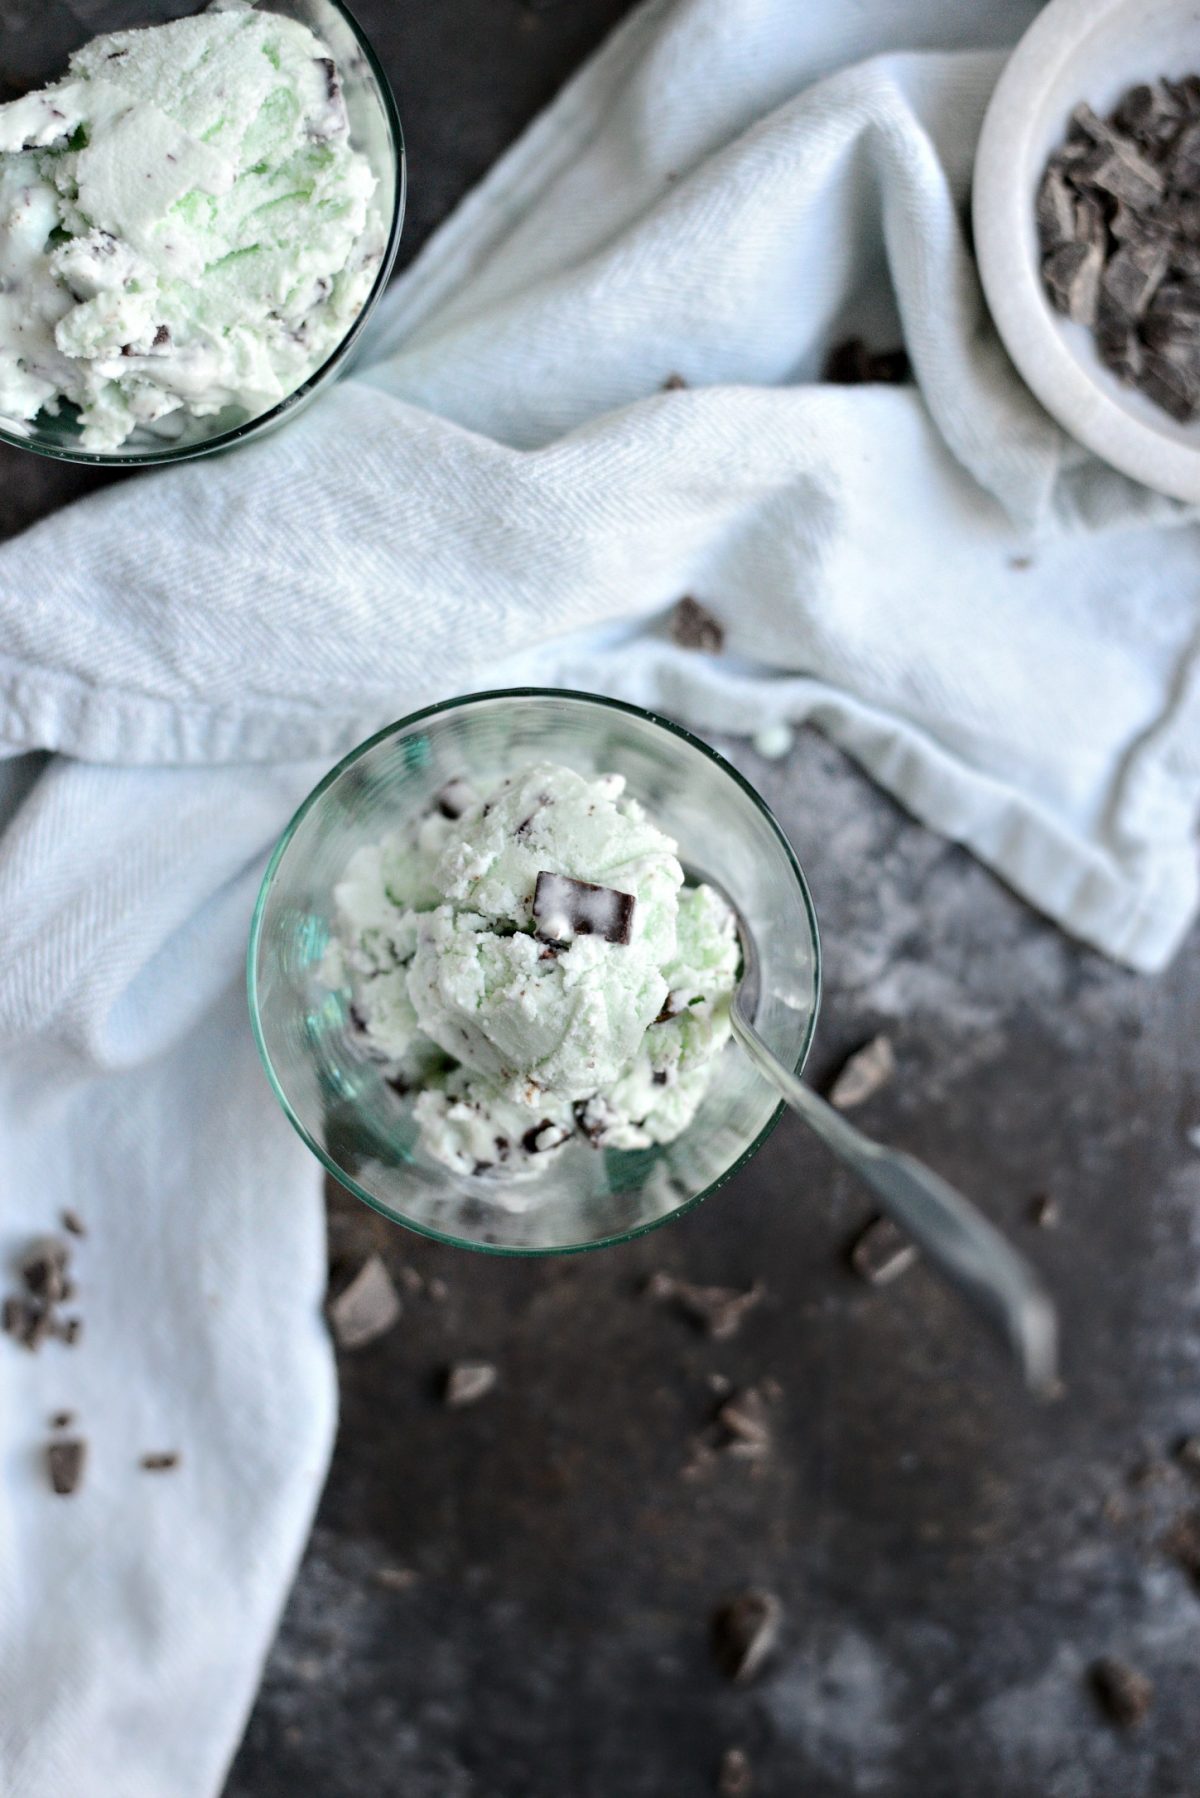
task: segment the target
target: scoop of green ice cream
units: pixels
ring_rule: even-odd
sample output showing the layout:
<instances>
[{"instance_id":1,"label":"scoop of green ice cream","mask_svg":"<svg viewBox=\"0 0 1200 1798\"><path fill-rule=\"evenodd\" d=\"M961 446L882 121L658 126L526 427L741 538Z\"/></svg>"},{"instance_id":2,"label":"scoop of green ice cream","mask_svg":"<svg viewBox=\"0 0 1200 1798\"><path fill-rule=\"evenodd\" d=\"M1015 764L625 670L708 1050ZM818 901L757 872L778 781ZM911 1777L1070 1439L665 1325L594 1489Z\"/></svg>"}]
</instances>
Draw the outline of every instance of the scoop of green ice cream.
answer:
<instances>
[{"instance_id":1,"label":"scoop of green ice cream","mask_svg":"<svg viewBox=\"0 0 1200 1798\"><path fill-rule=\"evenodd\" d=\"M84 447L112 450L134 430L181 408L194 415L211 415L232 404L257 413L287 395L321 364L341 340L367 297L383 248L383 226L372 201L376 182L366 158L352 148L338 70L325 44L295 20L236 4L166 24L99 37L73 54L64 81L0 106L0 414L26 420L69 399L80 408Z\"/></svg>"}]
</instances>

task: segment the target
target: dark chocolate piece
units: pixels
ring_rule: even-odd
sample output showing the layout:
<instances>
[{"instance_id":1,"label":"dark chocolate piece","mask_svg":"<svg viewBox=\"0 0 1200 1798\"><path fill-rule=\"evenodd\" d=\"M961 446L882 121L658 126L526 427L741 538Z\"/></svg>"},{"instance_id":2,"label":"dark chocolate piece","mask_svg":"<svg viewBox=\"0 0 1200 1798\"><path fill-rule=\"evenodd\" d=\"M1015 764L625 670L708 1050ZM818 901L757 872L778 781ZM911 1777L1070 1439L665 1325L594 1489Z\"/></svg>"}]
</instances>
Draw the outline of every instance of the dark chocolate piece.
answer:
<instances>
[{"instance_id":1,"label":"dark chocolate piece","mask_svg":"<svg viewBox=\"0 0 1200 1798\"><path fill-rule=\"evenodd\" d=\"M1050 298L1055 307L1075 322L1090 325L1095 319L1103 262L1102 252L1095 244L1072 242L1051 253L1042 261L1042 278Z\"/></svg>"},{"instance_id":2,"label":"dark chocolate piece","mask_svg":"<svg viewBox=\"0 0 1200 1798\"><path fill-rule=\"evenodd\" d=\"M468 782L461 777L456 777L447 782L435 797L434 806L440 815L450 820L456 820L468 810L473 801L473 792Z\"/></svg>"},{"instance_id":3,"label":"dark chocolate piece","mask_svg":"<svg viewBox=\"0 0 1200 1798\"><path fill-rule=\"evenodd\" d=\"M1053 1197L1047 1194L1038 1194L1029 1203L1029 1221L1037 1228L1054 1228L1059 1220L1059 1208Z\"/></svg>"},{"instance_id":4,"label":"dark chocolate piece","mask_svg":"<svg viewBox=\"0 0 1200 1798\"><path fill-rule=\"evenodd\" d=\"M722 1755L716 1786L716 1798L752 1798L754 1783L750 1764L744 1752L739 1748L729 1748Z\"/></svg>"},{"instance_id":5,"label":"dark chocolate piece","mask_svg":"<svg viewBox=\"0 0 1200 1798\"><path fill-rule=\"evenodd\" d=\"M680 647L718 655L724 646L725 636L724 627L715 615L690 595L679 600L672 612L669 625L671 638Z\"/></svg>"},{"instance_id":6,"label":"dark chocolate piece","mask_svg":"<svg viewBox=\"0 0 1200 1798\"><path fill-rule=\"evenodd\" d=\"M783 1618L782 1604L774 1594L760 1589L752 1589L728 1601L715 1614L712 1627L712 1645L718 1668L734 1683L749 1684L759 1674L777 1645Z\"/></svg>"},{"instance_id":7,"label":"dark chocolate piece","mask_svg":"<svg viewBox=\"0 0 1200 1798\"><path fill-rule=\"evenodd\" d=\"M726 1452L736 1457L750 1459L763 1459L770 1453L771 1435L765 1398L759 1388L751 1386L726 1399L718 1409L717 1420L727 1434Z\"/></svg>"},{"instance_id":8,"label":"dark chocolate piece","mask_svg":"<svg viewBox=\"0 0 1200 1798\"><path fill-rule=\"evenodd\" d=\"M1109 260L1101 278L1101 285L1106 299L1116 312L1130 318L1139 319L1143 316L1157 287L1167 272L1168 254L1165 244L1155 238L1129 239Z\"/></svg>"},{"instance_id":9,"label":"dark chocolate piece","mask_svg":"<svg viewBox=\"0 0 1200 1798\"><path fill-rule=\"evenodd\" d=\"M59 1238L47 1237L36 1242L22 1261L21 1271L27 1292L47 1304L55 1304L65 1296L66 1272L69 1256L69 1246Z\"/></svg>"},{"instance_id":10,"label":"dark chocolate piece","mask_svg":"<svg viewBox=\"0 0 1200 1798\"><path fill-rule=\"evenodd\" d=\"M77 1237L82 1237L87 1234L85 1226L76 1211L71 1208L66 1208L61 1215L62 1227L69 1233Z\"/></svg>"},{"instance_id":11,"label":"dark chocolate piece","mask_svg":"<svg viewBox=\"0 0 1200 1798\"><path fill-rule=\"evenodd\" d=\"M177 1451L159 1451L143 1454L140 1460L140 1465L143 1470L154 1472L171 1471L179 1465L180 1457Z\"/></svg>"},{"instance_id":12,"label":"dark chocolate piece","mask_svg":"<svg viewBox=\"0 0 1200 1798\"><path fill-rule=\"evenodd\" d=\"M915 1246L891 1220L881 1216L868 1223L850 1246L849 1259L853 1271L868 1284L877 1286L887 1284L901 1276L916 1262L918 1252Z\"/></svg>"},{"instance_id":13,"label":"dark chocolate piece","mask_svg":"<svg viewBox=\"0 0 1200 1798\"><path fill-rule=\"evenodd\" d=\"M1045 256L1076 240L1077 205L1079 197L1068 184L1059 165L1052 160L1046 169L1039 187L1036 202L1036 217L1041 247Z\"/></svg>"},{"instance_id":14,"label":"dark chocolate piece","mask_svg":"<svg viewBox=\"0 0 1200 1798\"><path fill-rule=\"evenodd\" d=\"M46 1463L53 1491L58 1495L69 1496L77 1490L82 1480L86 1461L86 1442L81 1438L65 1438L50 1443L46 1450Z\"/></svg>"},{"instance_id":15,"label":"dark chocolate piece","mask_svg":"<svg viewBox=\"0 0 1200 1798\"><path fill-rule=\"evenodd\" d=\"M1162 1546L1166 1552L1196 1585L1200 1588L1200 1512L1193 1511L1183 1513L1175 1519L1164 1537Z\"/></svg>"},{"instance_id":16,"label":"dark chocolate piece","mask_svg":"<svg viewBox=\"0 0 1200 1798\"><path fill-rule=\"evenodd\" d=\"M576 880L569 876L542 870L537 876L531 911L541 939L556 943L570 942L579 936L598 935L611 944L625 946L631 942L636 899L633 895L611 888Z\"/></svg>"},{"instance_id":17,"label":"dark chocolate piece","mask_svg":"<svg viewBox=\"0 0 1200 1798\"><path fill-rule=\"evenodd\" d=\"M50 1420L51 1427L55 1429L64 1429L70 1427L74 1420L74 1412L64 1410L54 1413Z\"/></svg>"},{"instance_id":18,"label":"dark chocolate piece","mask_svg":"<svg viewBox=\"0 0 1200 1798\"><path fill-rule=\"evenodd\" d=\"M660 1302L670 1302L716 1341L728 1340L737 1334L746 1315L760 1303L764 1295L762 1285L757 1281L747 1290L716 1286L699 1286L660 1270L652 1276L645 1289L648 1296Z\"/></svg>"},{"instance_id":19,"label":"dark chocolate piece","mask_svg":"<svg viewBox=\"0 0 1200 1798\"><path fill-rule=\"evenodd\" d=\"M1153 1687L1149 1679L1137 1669L1113 1657L1102 1657L1089 1668L1089 1679L1096 1697L1109 1720L1122 1729L1134 1729L1143 1722L1153 1703Z\"/></svg>"},{"instance_id":20,"label":"dark chocolate piece","mask_svg":"<svg viewBox=\"0 0 1200 1798\"><path fill-rule=\"evenodd\" d=\"M907 353L903 348L878 352L871 351L860 337L852 337L836 345L830 350L822 370L822 379L825 383L841 385L878 384L902 384L909 380L911 371Z\"/></svg>"},{"instance_id":21,"label":"dark chocolate piece","mask_svg":"<svg viewBox=\"0 0 1200 1798\"><path fill-rule=\"evenodd\" d=\"M828 1091L828 1102L840 1110L847 1110L864 1103L890 1082L894 1075L896 1066L895 1056L890 1039L883 1033L870 1040L846 1059Z\"/></svg>"},{"instance_id":22,"label":"dark chocolate piece","mask_svg":"<svg viewBox=\"0 0 1200 1798\"><path fill-rule=\"evenodd\" d=\"M402 1313L401 1301L382 1258L373 1253L363 1264L356 1275L328 1305L328 1316L338 1347L347 1350L356 1350L376 1341L396 1324Z\"/></svg>"},{"instance_id":23,"label":"dark chocolate piece","mask_svg":"<svg viewBox=\"0 0 1200 1798\"><path fill-rule=\"evenodd\" d=\"M689 384L679 373L672 373L663 381L662 388L663 392L686 390Z\"/></svg>"},{"instance_id":24,"label":"dark chocolate piece","mask_svg":"<svg viewBox=\"0 0 1200 1798\"><path fill-rule=\"evenodd\" d=\"M567 1140L570 1133L562 1125L546 1118L526 1131L522 1139L522 1146L528 1154L543 1153L559 1146Z\"/></svg>"},{"instance_id":25,"label":"dark chocolate piece","mask_svg":"<svg viewBox=\"0 0 1200 1798\"><path fill-rule=\"evenodd\" d=\"M493 1364L482 1362L458 1362L448 1370L444 1391L444 1401L448 1408L463 1408L478 1402L495 1387L498 1377L497 1370Z\"/></svg>"}]
</instances>

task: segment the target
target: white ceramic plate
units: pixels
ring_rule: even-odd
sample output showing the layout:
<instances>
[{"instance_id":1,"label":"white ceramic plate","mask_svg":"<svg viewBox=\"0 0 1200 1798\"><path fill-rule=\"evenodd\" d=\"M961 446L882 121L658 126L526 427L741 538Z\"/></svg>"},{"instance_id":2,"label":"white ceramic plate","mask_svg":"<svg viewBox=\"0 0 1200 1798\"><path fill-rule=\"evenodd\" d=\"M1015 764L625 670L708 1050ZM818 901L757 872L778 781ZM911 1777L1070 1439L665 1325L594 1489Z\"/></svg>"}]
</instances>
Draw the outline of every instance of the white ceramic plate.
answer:
<instances>
[{"instance_id":1,"label":"white ceramic plate","mask_svg":"<svg viewBox=\"0 0 1200 1798\"><path fill-rule=\"evenodd\" d=\"M1021 40L1001 76L986 115L976 157L972 202L975 245L983 287L995 324L1014 364L1041 403L1072 436L1125 474L1174 497L1200 504L1200 421L1181 425L1135 390L1122 386L1100 362L1090 332L1055 313L1042 287L1034 209L1037 186L1051 151L1064 140L1072 107L1084 99L1103 117L1133 84L1200 71L1200 0L1052 0Z\"/></svg>"}]
</instances>

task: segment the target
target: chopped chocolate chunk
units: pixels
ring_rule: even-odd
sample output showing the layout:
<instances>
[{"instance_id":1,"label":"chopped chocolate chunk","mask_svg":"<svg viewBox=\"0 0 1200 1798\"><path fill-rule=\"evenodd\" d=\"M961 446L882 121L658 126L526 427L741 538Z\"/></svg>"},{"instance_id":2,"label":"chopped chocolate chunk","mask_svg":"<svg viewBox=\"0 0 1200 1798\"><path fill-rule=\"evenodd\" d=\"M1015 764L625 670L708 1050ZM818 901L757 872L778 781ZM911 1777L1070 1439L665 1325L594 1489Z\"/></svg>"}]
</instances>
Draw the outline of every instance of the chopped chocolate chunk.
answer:
<instances>
[{"instance_id":1,"label":"chopped chocolate chunk","mask_svg":"<svg viewBox=\"0 0 1200 1798\"><path fill-rule=\"evenodd\" d=\"M171 335L168 325L161 324L156 328L152 342L152 348L157 350L169 346L171 342Z\"/></svg>"},{"instance_id":2,"label":"chopped chocolate chunk","mask_svg":"<svg viewBox=\"0 0 1200 1798\"><path fill-rule=\"evenodd\" d=\"M69 1250L68 1245L59 1238L47 1237L38 1240L24 1257L21 1266L22 1275L27 1291L35 1297L48 1304L59 1303L64 1296Z\"/></svg>"},{"instance_id":3,"label":"chopped chocolate chunk","mask_svg":"<svg viewBox=\"0 0 1200 1798\"><path fill-rule=\"evenodd\" d=\"M887 1284L898 1278L910 1268L917 1259L918 1249L890 1219L880 1216L870 1221L850 1246L849 1259L853 1271L868 1284L876 1286Z\"/></svg>"},{"instance_id":4,"label":"chopped chocolate chunk","mask_svg":"<svg viewBox=\"0 0 1200 1798\"><path fill-rule=\"evenodd\" d=\"M1098 146L1094 153L1075 167L1073 178L1080 183L1101 191L1124 203L1136 211L1148 211L1162 195L1166 185L1162 174L1130 142L1114 137L1108 145Z\"/></svg>"},{"instance_id":5,"label":"chopped chocolate chunk","mask_svg":"<svg viewBox=\"0 0 1200 1798\"><path fill-rule=\"evenodd\" d=\"M658 1015L652 1020L652 1024L661 1024L681 1015L686 1008L685 995L678 990L671 990L668 994Z\"/></svg>"},{"instance_id":6,"label":"chopped chocolate chunk","mask_svg":"<svg viewBox=\"0 0 1200 1798\"><path fill-rule=\"evenodd\" d=\"M1200 345L1200 284L1171 280L1163 283L1152 297L1143 324L1143 337L1150 348L1167 352L1178 346Z\"/></svg>"},{"instance_id":7,"label":"chopped chocolate chunk","mask_svg":"<svg viewBox=\"0 0 1200 1798\"><path fill-rule=\"evenodd\" d=\"M53 1414L50 1420L51 1427L55 1429L64 1429L70 1427L74 1421L74 1412L63 1410Z\"/></svg>"},{"instance_id":8,"label":"chopped chocolate chunk","mask_svg":"<svg viewBox=\"0 0 1200 1798\"><path fill-rule=\"evenodd\" d=\"M456 777L447 782L435 797L434 805L438 813L446 819L455 820L463 816L473 802L473 792L468 782L461 777Z\"/></svg>"},{"instance_id":9,"label":"chopped chocolate chunk","mask_svg":"<svg viewBox=\"0 0 1200 1798\"><path fill-rule=\"evenodd\" d=\"M543 1153L559 1146L567 1140L570 1132L560 1124L548 1119L544 1119L526 1131L522 1139L522 1146L528 1154Z\"/></svg>"},{"instance_id":10,"label":"chopped chocolate chunk","mask_svg":"<svg viewBox=\"0 0 1200 1798\"><path fill-rule=\"evenodd\" d=\"M72 1347L77 1343L82 1333L83 1326L81 1317L74 1316L64 1319L52 1319L49 1332L63 1342L65 1346Z\"/></svg>"},{"instance_id":11,"label":"chopped chocolate chunk","mask_svg":"<svg viewBox=\"0 0 1200 1798\"><path fill-rule=\"evenodd\" d=\"M80 1438L66 1438L51 1442L46 1448L46 1462L53 1491L59 1495L71 1495L77 1490L82 1480L86 1459L86 1442Z\"/></svg>"},{"instance_id":12,"label":"chopped chocolate chunk","mask_svg":"<svg viewBox=\"0 0 1200 1798\"><path fill-rule=\"evenodd\" d=\"M669 1076L666 1070L661 1069L655 1071L652 1076L652 1083L656 1085L664 1086L668 1084Z\"/></svg>"},{"instance_id":13,"label":"chopped chocolate chunk","mask_svg":"<svg viewBox=\"0 0 1200 1798\"><path fill-rule=\"evenodd\" d=\"M1190 422L1200 404L1200 361L1193 357L1185 363L1161 352L1147 349L1142 358L1138 381L1141 391L1181 423Z\"/></svg>"},{"instance_id":14,"label":"chopped chocolate chunk","mask_svg":"<svg viewBox=\"0 0 1200 1798\"><path fill-rule=\"evenodd\" d=\"M71 1208L66 1208L61 1214L62 1227L69 1233L77 1237L82 1237L86 1235L86 1228L76 1211Z\"/></svg>"},{"instance_id":15,"label":"chopped chocolate chunk","mask_svg":"<svg viewBox=\"0 0 1200 1798\"><path fill-rule=\"evenodd\" d=\"M1174 140L1164 165L1168 181L1177 192L1192 193L1200 186L1200 120L1194 120L1182 128Z\"/></svg>"},{"instance_id":16,"label":"chopped chocolate chunk","mask_svg":"<svg viewBox=\"0 0 1200 1798\"><path fill-rule=\"evenodd\" d=\"M730 1600L719 1609L713 1619L712 1632L713 1651L719 1668L734 1683L749 1684L759 1674L777 1645L782 1623L782 1606L775 1594L759 1589L752 1589Z\"/></svg>"},{"instance_id":17,"label":"chopped chocolate chunk","mask_svg":"<svg viewBox=\"0 0 1200 1798\"><path fill-rule=\"evenodd\" d=\"M332 58L324 57L319 57L314 60L324 73L326 88L326 98L331 101L335 100L340 96L341 90L336 64Z\"/></svg>"},{"instance_id":18,"label":"chopped chocolate chunk","mask_svg":"<svg viewBox=\"0 0 1200 1798\"><path fill-rule=\"evenodd\" d=\"M1059 1220L1059 1209L1057 1203L1052 1196L1043 1193L1036 1195L1029 1203L1028 1214L1030 1223L1039 1228L1054 1228Z\"/></svg>"},{"instance_id":19,"label":"chopped chocolate chunk","mask_svg":"<svg viewBox=\"0 0 1200 1798\"><path fill-rule=\"evenodd\" d=\"M1155 239L1129 240L1109 259L1102 276L1101 284L1106 300L1118 315L1138 319L1143 316L1156 289L1166 272L1168 264L1168 252L1165 244Z\"/></svg>"},{"instance_id":20,"label":"chopped chocolate chunk","mask_svg":"<svg viewBox=\"0 0 1200 1798\"><path fill-rule=\"evenodd\" d=\"M891 1081L896 1069L895 1055L890 1039L882 1034L873 1038L849 1056L840 1069L828 1092L829 1103L841 1110L847 1110L864 1103Z\"/></svg>"},{"instance_id":21,"label":"chopped chocolate chunk","mask_svg":"<svg viewBox=\"0 0 1200 1798\"><path fill-rule=\"evenodd\" d=\"M382 1258L376 1253L369 1256L354 1277L328 1305L328 1315L338 1346L345 1350L359 1349L375 1341L394 1327L402 1312L401 1301Z\"/></svg>"},{"instance_id":22,"label":"chopped chocolate chunk","mask_svg":"<svg viewBox=\"0 0 1200 1798\"><path fill-rule=\"evenodd\" d=\"M418 1581L418 1575L413 1568L386 1566L376 1569L373 1576L375 1584L385 1591L398 1593L409 1591Z\"/></svg>"},{"instance_id":23,"label":"chopped chocolate chunk","mask_svg":"<svg viewBox=\"0 0 1200 1798\"><path fill-rule=\"evenodd\" d=\"M725 632L720 620L706 607L691 596L685 596L676 603L670 618L670 634L673 641L680 647L710 654L719 654L724 646Z\"/></svg>"},{"instance_id":24,"label":"chopped chocolate chunk","mask_svg":"<svg viewBox=\"0 0 1200 1798\"><path fill-rule=\"evenodd\" d=\"M716 1798L752 1798L754 1783L750 1764L744 1752L737 1747L726 1750L722 1756L716 1786Z\"/></svg>"},{"instance_id":25,"label":"chopped chocolate chunk","mask_svg":"<svg viewBox=\"0 0 1200 1798\"><path fill-rule=\"evenodd\" d=\"M444 1388L444 1401L447 1407L457 1409L475 1404L489 1393L497 1384L498 1374L494 1365L484 1362L458 1362L449 1369Z\"/></svg>"},{"instance_id":26,"label":"chopped chocolate chunk","mask_svg":"<svg viewBox=\"0 0 1200 1798\"><path fill-rule=\"evenodd\" d=\"M1137 1669L1113 1657L1103 1657L1092 1664L1088 1675L1094 1694L1108 1718L1121 1729L1137 1728L1149 1712L1153 1699L1153 1687L1149 1679Z\"/></svg>"},{"instance_id":27,"label":"chopped chocolate chunk","mask_svg":"<svg viewBox=\"0 0 1200 1798\"><path fill-rule=\"evenodd\" d=\"M879 384L902 384L910 378L910 367L907 353L903 348L880 352L871 352L861 338L853 337L833 346L821 371L824 383L840 385Z\"/></svg>"},{"instance_id":28,"label":"chopped chocolate chunk","mask_svg":"<svg viewBox=\"0 0 1200 1798\"><path fill-rule=\"evenodd\" d=\"M538 872L532 907L539 937L554 942L569 942L582 935L598 935L611 944L625 946L631 942L636 900L633 895L611 888L584 882L565 875L543 870Z\"/></svg>"},{"instance_id":29,"label":"chopped chocolate chunk","mask_svg":"<svg viewBox=\"0 0 1200 1798\"><path fill-rule=\"evenodd\" d=\"M771 1435L765 1399L761 1391L752 1386L726 1399L718 1409L717 1420L728 1435L726 1451L736 1457L750 1459L763 1459L770 1453Z\"/></svg>"},{"instance_id":30,"label":"chopped chocolate chunk","mask_svg":"<svg viewBox=\"0 0 1200 1798\"><path fill-rule=\"evenodd\" d=\"M159 1451L144 1454L140 1459L140 1465L143 1470L155 1472L174 1470L179 1464L180 1457L177 1451Z\"/></svg>"},{"instance_id":31,"label":"chopped chocolate chunk","mask_svg":"<svg viewBox=\"0 0 1200 1798\"><path fill-rule=\"evenodd\" d=\"M1077 239L1076 212L1078 196L1068 184L1058 164L1052 160L1047 167L1038 190L1036 205L1036 217L1042 253L1048 255Z\"/></svg>"},{"instance_id":32,"label":"chopped chocolate chunk","mask_svg":"<svg viewBox=\"0 0 1200 1798\"><path fill-rule=\"evenodd\" d=\"M1050 298L1055 307L1075 322L1087 325L1094 323L1104 258L1098 247L1089 243L1070 243L1051 253L1042 261L1042 277Z\"/></svg>"},{"instance_id":33,"label":"chopped chocolate chunk","mask_svg":"<svg viewBox=\"0 0 1200 1798\"><path fill-rule=\"evenodd\" d=\"M684 390L688 388L688 383L683 376L677 373L671 373L664 381L662 385L662 391L666 392Z\"/></svg>"},{"instance_id":34,"label":"chopped chocolate chunk","mask_svg":"<svg viewBox=\"0 0 1200 1798\"><path fill-rule=\"evenodd\" d=\"M1193 1511L1182 1514L1173 1522L1163 1539L1163 1547L1166 1552L1196 1585L1200 1587L1200 1512Z\"/></svg>"},{"instance_id":35,"label":"chopped chocolate chunk","mask_svg":"<svg viewBox=\"0 0 1200 1798\"><path fill-rule=\"evenodd\" d=\"M762 1285L757 1281L747 1290L715 1286L700 1286L661 1271L652 1276L645 1289L650 1298L672 1304L716 1341L728 1340L736 1335L745 1316L760 1303L764 1295Z\"/></svg>"}]
</instances>

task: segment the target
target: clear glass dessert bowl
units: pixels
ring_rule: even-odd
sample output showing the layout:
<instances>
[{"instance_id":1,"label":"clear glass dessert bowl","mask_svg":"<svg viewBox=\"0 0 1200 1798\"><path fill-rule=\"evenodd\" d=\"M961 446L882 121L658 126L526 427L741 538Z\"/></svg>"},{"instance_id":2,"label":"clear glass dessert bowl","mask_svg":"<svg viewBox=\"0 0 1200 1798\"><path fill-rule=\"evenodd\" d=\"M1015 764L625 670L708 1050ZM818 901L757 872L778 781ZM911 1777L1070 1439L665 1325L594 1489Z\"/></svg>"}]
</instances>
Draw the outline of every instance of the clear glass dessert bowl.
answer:
<instances>
[{"instance_id":1,"label":"clear glass dessert bowl","mask_svg":"<svg viewBox=\"0 0 1200 1798\"><path fill-rule=\"evenodd\" d=\"M365 301L330 354L287 395L260 412L233 405L212 416L195 417L179 409L152 426L141 426L115 450L83 448L75 407L67 403L55 414L43 411L29 421L0 416L0 441L56 459L94 465L122 467L163 464L215 453L258 437L297 415L341 370L354 351L389 278L399 244L405 202L405 158L400 121L388 80L366 37L343 0L256 0L257 11L277 14L307 26L331 51L340 77L353 148L366 157L377 183L373 202L384 224L383 251ZM207 11L207 0L57 0L33 16L25 6L0 8L0 101L9 101L64 77L70 55L94 38L113 32L160 25Z\"/></svg>"},{"instance_id":2,"label":"clear glass dessert bowl","mask_svg":"<svg viewBox=\"0 0 1200 1798\"><path fill-rule=\"evenodd\" d=\"M820 993L820 952L814 908L795 853L761 797L727 762L685 730L632 706L584 694L526 689L469 696L424 710L378 733L342 760L311 793L288 826L271 858L255 910L247 955L251 1021L269 1081L288 1119L329 1172L366 1203L398 1223L450 1243L499 1253L535 1254L594 1248L626 1240L683 1212L728 1180L759 1149L783 1110L777 1093L733 1043L725 1048L694 1121L673 1142L638 1151L595 1150L581 1135L533 1175L457 1174L422 1153L409 1103L388 1085L385 1068L367 1052L350 1016L351 989L328 984L335 888L354 850L430 812L436 795L458 776L483 789L533 761L559 763L586 775L619 773L655 823L672 836L691 878L711 877L734 901L757 947L760 969L757 1028L780 1062L800 1072L813 1037Z\"/></svg>"}]
</instances>

